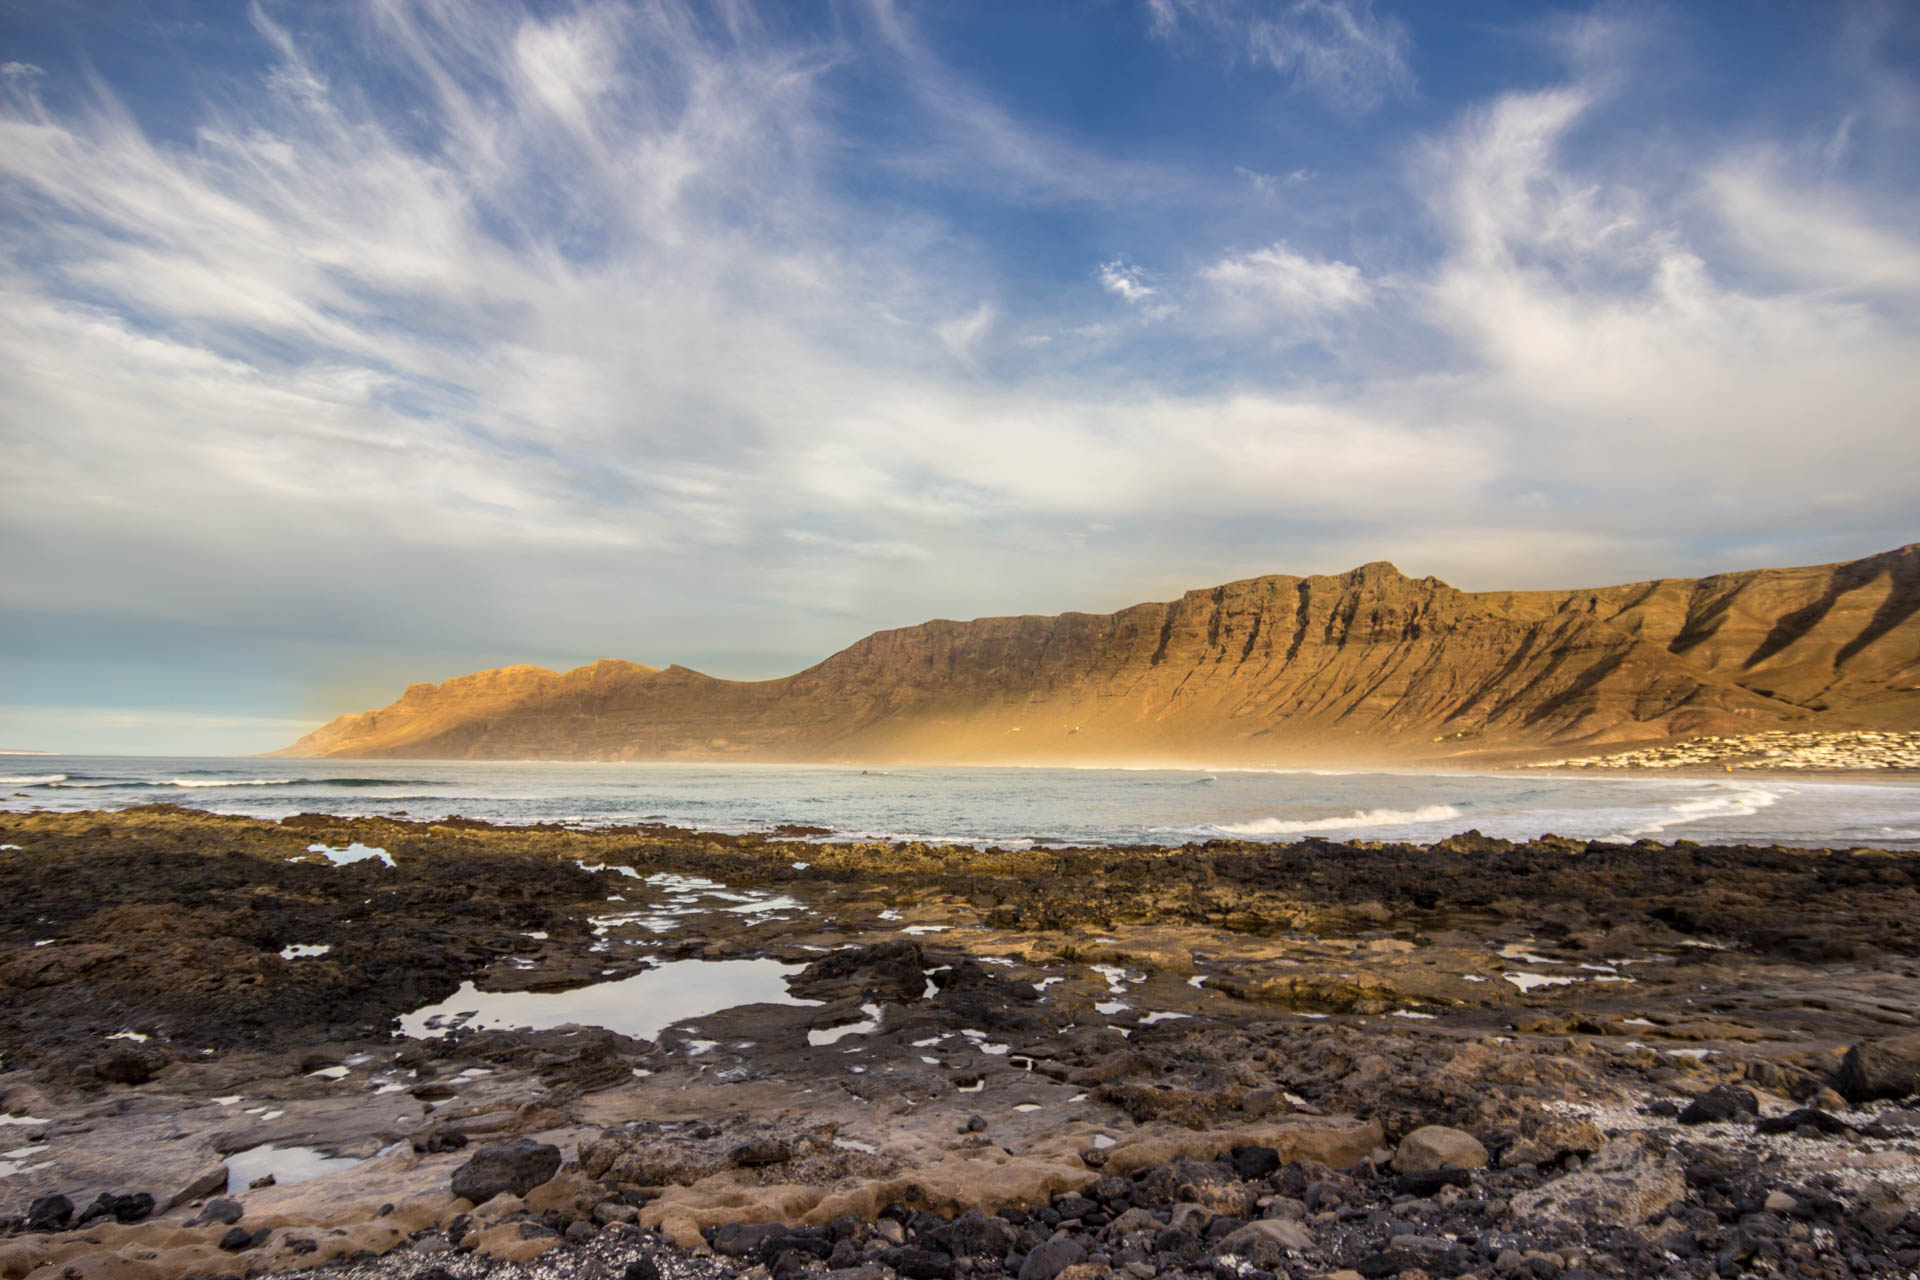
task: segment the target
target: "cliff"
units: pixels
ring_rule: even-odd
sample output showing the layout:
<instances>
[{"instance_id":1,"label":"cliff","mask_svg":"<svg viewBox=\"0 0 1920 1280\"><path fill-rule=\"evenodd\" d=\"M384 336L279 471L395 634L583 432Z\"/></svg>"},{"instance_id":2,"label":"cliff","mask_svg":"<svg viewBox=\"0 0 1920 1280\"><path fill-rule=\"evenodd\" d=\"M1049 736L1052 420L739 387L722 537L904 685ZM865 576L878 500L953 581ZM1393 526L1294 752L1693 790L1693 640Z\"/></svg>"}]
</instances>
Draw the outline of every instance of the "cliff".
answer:
<instances>
[{"instance_id":1,"label":"cliff","mask_svg":"<svg viewBox=\"0 0 1920 1280\"><path fill-rule=\"evenodd\" d=\"M410 688L392 707L337 719L286 750L283 755L442 758L863 760L971 763L1295 763L1343 759L1432 758L1456 751L1602 744L1781 727L1920 727L1920 544L1849 563L1652 581L1589 590L1467 593L1377 562L1338 576L1257 577L1115 612L939 621L873 634L800 674L764 682L724 682L687 669L605 661L565 673L518 666Z\"/></svg>"}]
</instances>

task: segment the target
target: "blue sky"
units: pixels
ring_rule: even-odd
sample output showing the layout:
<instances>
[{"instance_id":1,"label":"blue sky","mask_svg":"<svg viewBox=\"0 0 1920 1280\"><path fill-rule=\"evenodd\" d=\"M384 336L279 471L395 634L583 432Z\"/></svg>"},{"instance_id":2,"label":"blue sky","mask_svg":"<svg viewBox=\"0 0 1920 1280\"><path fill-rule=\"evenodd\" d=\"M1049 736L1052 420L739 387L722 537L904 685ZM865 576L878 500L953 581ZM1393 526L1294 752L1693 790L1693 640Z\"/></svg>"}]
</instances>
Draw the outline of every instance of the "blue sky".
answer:
<instances>
[{"instance_id":1,"label":"blue sky","mask_svg":"<svg viewBox=\"0 0 1920 1280\"><path fill-rule=\"evenodd\" d=\"M1855 557L1919 538L1920 11L1905 3L1441 4L1356 0L1064 0L1060 3L611 4L47 2L0 4L0 747L241 752L282 745L314 720L387 702L407 683L521 660L560 668L608 655L746 678L791 672L874 629L944 616L1110 609L1260 572L1336 572L1376 558L1471 589L1576 585Z\"/></svg>"}]
</instances>

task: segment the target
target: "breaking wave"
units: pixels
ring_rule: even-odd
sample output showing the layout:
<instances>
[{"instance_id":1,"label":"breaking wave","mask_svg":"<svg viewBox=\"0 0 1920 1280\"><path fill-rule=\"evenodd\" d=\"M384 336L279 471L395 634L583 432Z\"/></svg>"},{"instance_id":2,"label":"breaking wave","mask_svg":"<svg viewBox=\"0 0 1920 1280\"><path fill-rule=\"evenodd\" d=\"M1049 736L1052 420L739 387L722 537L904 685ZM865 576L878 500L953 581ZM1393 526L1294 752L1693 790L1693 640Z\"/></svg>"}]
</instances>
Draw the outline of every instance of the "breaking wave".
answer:
<instances>
[{"instance_id":1,"label":"breaking wave","mask_svg":"<svg viewBox=\"0 0 1920 1280\"><path fill-rule=\"evenodd\" d=\"M297 785L298 780L285 778L273 779L197 779L175 778L156 782L147 785L187 788L216 788L242 786L274 786Z\"/></svg>"},{"instance_id":2,"label":"breaking wave","mask_svg":"<svg viewBox=\"0 0 1920 1280\"><path fill-rule=\"evenodd\" d=\"M167 789L215 789L245 787L329 787L353 788L366 787L435 786L433 782L421 779L352 777L307 779L285 778L195 778L179 777L155 780L109 779L67 780L67 775L48 775L37 783L52 789ZM21 784L26 780L13 780Z\"/></svg>"},{"instance_id":3,"label":"breaking wave","mask_svg":"<svg viewBox=\"0 0 1920 1280\"><path fill-rule=\"evenodd\" d=\"M1613 841L1632 840L1657 834L1675 826L1712 819L1750 816L1777 803L1782 793L1749 784L1731 783L1721 785L1723 789L1710 795L1679 802L1669 807L1665 813L1650 823L1605 838Z\"/></svg>"},{"instance_id":4,"label":"breaking wave","mask_svg":"<svg viewBox=\"0 0 1920 1280\"><path fill-rule=\"evenodd\" d=\"M1305 820L1264 819L1242 824L1218 824L1209 829L1223 834L1238 836L1260 836L1307 833L1369 827L1414 825L1456 819L1463 816L1461 809L1449 804L1434 804L1408 810L1379 809L1356 811L1349 815Z\"/></svg>"},{"instance_id":5,"label":"breaking wave","mask_svg":"<svg viewBox=\"0 0 1920 1280\"><path fill-rule=\"evenodd\" d=\"M63 773L38 775L18 775L0 776L0 785L48 785L64 782L69 776Z\"/></svg>"}]
</instances>

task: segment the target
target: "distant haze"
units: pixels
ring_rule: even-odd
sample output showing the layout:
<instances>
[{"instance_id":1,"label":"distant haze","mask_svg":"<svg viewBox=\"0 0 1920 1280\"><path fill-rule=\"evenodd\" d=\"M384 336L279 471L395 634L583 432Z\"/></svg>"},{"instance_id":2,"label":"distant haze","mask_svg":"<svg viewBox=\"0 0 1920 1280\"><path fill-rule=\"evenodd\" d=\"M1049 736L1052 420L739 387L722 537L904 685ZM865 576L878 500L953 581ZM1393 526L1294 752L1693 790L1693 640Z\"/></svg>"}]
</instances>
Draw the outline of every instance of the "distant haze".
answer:
<instances>
[{"instance_id":1,"label":"distant haze","mask_svg":"<svg viewBox=\"0 0 1920 1280\"><path fill-rule=\"evenodd\" d=\"M561 3L274 2L251 6L8 5L0 40L0 742L59 751L245 752L280 747L339 711L386 705L409 683L524 662L563 670L605 656L747 680L794 672L873 631L944 617L1111 610L1261 573L1337 573L1380 558L1465 589L1574 587L1856 558L1914 541L1920 458L1919 8L1900 4L1430 4L1384 0L1091 0L1046 5Z\"/></svg>"}]
</instances>

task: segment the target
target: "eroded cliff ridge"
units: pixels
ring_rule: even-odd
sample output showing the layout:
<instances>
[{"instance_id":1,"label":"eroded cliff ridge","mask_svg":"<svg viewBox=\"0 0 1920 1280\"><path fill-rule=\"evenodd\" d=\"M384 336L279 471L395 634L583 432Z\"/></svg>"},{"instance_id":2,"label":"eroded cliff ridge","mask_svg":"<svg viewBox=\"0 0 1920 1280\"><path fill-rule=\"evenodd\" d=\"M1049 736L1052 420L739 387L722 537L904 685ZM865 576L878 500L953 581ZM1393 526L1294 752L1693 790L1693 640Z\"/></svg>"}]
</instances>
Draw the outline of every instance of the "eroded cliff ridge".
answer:
<instances>
[{"instance_id":1,"label":"eroded cliff ridge","mask_svg":"<svg viewBox=\"0 0 1920 1280\"><path fill-rule=\"evenodd\" d=\"M756 683L719 680L685 668L602 661L565 673L516 666L411 688L391 707L338 718L287 749L284 755L439 758L866 760L968 763L1292 763L1346 759L1431 758L1457 752L1602 744L1785 727L1920 727L1920 543L1853 562L1561 591L1462 592L1432 577L1414 579L1381 562L1335 576L1250 578L1105 615L1083 613L945 621L874 633L800 674Z\"/></svg>"}]
</instances>

